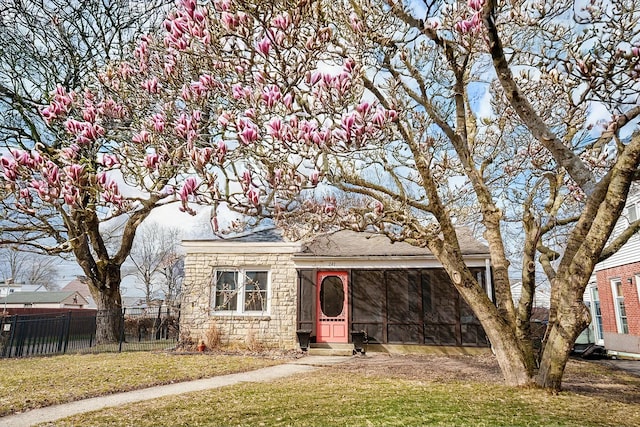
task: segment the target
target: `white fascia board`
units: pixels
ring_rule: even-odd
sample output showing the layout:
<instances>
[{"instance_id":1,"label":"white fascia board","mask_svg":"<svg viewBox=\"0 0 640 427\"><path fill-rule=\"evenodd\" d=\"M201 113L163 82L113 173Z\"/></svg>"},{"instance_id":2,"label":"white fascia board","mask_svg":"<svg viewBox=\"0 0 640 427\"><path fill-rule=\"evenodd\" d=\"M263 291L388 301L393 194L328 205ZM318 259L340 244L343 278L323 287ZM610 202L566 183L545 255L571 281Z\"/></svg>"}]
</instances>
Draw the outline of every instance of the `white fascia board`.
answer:
<instances>
[{"instance_id":1,"label":"white fascia board","mask_svg":"<svg viewBox=\"0 0 640 427\"><path fill-rule=\"evenodd\" d=\"M357 257L330 257L306 256L296 255L293 259L296 268L305 269L403 269L430 268L442 268L442 264L433 256L426 257L420 256L379 256ZM486 267L487 256L466 256L465 260L467 267Z\"/></svg>"},{"instance_id":2,"label":"white fascia board","mask_svg":"<svg viewBox=\"0 0 640 427\"><path fill-rule=\"evenodd\" d=\"M187 254L203 253L208 254L215 254L219 253L228 254L274 254L299 253L301 250L301 244L297 243L279 242L250 242L212 241L192 241L186 240L182 242L182 247Z\"/></svg>"}]
</instances>

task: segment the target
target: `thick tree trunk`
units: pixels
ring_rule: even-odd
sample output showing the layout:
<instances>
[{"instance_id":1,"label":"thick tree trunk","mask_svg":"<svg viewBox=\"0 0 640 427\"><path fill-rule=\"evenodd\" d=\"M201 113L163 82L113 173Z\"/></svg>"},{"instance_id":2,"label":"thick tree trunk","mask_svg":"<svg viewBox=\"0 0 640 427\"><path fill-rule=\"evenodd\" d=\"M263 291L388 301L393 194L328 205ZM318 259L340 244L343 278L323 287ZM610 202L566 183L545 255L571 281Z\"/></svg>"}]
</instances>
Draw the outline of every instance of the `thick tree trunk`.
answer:
<instances>
[{"instance_id":1,"label":"thick tree trunk","mask_svg":"<svg viewBox=\"0 0 640 427\"><path fill-rule=\"evenodd\" d=\"M574 307L570 313L560 315L557 322L550 327L540 364L540 368L536 379L536 383L543 388L548 388L556 391L560 391L564 371L570 355L572 347L577 337L588 324L588 311L584 305L581 307Z\"/></svg>"},{"instance_id":2,"label":"thick tree trunk","mask_svg":"<svg viewBox=\"0 0 640 427\"><path fill-rule=\"evenodd\" d=\"M122 326L122 316L121 295L120 295L119 287L114 289L97 293L97 298L95 298L98 310L97 316L96 335L96 342L100 344L118 342L120 338L120 334Z\"/></svg>"},{"instance_id":3,"label":"thick tree trunk","mask_svg":"<svg viewBox=\"0 0 640 427\"><path fill-rule=\"evenodd\" d=\"M485 321L483 325L491 343L496 359L501 369L506 384L512 386L522 386L530 384L533 382L530 372L528 368L527 358L514 335L510 327L495 319L497 321Z\"/></svg>"},{"instance_id":4,"label":"thick tree trunk","mask_svg":"<svg viewBox=\"0 0 640 427\"><path fill-rule=\"evenodd\" d=\"M120 338L120 334L122 326L122 306L120 288L120 272L118 267L113 266L112 268L106 270L105 283L97 283L94 281L90 281L89 286L93 297L96 303L98 312L97 317L96 342L99 344L118 342Z\"/></svg>"},{"instance_id":5,"label":"thick tree trunk","mask_svg":"<svg viewBox=\"0 0 640 427\"><path fill-rule=\"evenodd\" d=\"M540 364L540 368L536 377L536 382L539 386L557 391L560 391L564 371L576 338L590 322L590 313L582 300L583 288L580 278L575 276L560 283L558 278L553 285L566 291L560 293L559 302L555 320L549 325Z\"/></svg>"}]
</instances>

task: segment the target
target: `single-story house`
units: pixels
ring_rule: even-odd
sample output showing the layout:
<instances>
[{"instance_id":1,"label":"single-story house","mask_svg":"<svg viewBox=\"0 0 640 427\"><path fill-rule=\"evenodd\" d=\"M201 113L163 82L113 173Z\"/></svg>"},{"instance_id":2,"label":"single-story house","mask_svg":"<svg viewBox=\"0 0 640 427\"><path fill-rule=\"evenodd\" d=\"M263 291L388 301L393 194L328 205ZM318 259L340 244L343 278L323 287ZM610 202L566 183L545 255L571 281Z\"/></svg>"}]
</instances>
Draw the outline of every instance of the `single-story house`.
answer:
<instances>
[{"instance_id":1,"label":"single-story house","mask_svg":"<svg viewBox=\"0 0 640 427\"><path fill-rule=\"evenodd\" d=\"M15 292L10 294L6 297L0 299L0 309L5 308L36 308L40 309L45 308L68 308L79 309L86 308L88 304L86 299L76 291L59 291L55 292Z\"/></svg>"},{"instance_id":2,"label":"single-story house","mask_svg":"<svg viewBox=\"0 0 640 427\"><path fill-rule=\"evenodd\" d=\"M400 242L393 243L383 235L345 231L322 235L309 242L287 242L276 229L270 229L231 239L182 241L186 254L180 327L183 335L200 342L212 328L227 345L255 340L266 346L285 348L297 348L297 331L310 331L312 343L351 343L351 332L365 332L370 343L385 345L393 344L468 347L487 347L489 343L477 318L454 287L441 265L428 250ZM480 283L492 295L490 260L487 247L475 239L467 232L460 232L460 239L464 257Z\"/></svg>"}]
</instances>

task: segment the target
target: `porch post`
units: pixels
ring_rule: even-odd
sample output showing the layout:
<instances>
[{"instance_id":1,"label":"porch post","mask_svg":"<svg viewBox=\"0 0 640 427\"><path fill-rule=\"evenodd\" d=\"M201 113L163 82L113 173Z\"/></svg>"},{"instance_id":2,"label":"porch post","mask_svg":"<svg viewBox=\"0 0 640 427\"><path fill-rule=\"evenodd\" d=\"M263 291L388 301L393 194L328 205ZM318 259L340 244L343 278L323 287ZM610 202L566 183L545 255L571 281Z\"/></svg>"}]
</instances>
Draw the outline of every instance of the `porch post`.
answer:
<instances>
[{"instance_id":1,"label":"porch post","mask_svg":"<svg viewBox=\"0 0 640 427\"><path fill-rule=\"evenodd\" d=\"M489 298L494 302L493 299L493 287L491 274L491 270L490 259L486 257L485 262L485 271L486 287L486 291Z\"/></svg>"}]
</instances>

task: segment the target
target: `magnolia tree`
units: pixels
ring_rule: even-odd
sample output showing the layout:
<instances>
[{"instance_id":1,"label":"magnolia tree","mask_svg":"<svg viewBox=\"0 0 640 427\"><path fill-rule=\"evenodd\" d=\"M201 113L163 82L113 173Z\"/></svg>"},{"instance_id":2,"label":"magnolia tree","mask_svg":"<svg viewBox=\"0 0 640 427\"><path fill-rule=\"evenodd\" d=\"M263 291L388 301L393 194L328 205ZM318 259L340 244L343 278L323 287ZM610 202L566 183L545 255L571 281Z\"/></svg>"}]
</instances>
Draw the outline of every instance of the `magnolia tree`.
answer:
<instances>
[{"instance_id":1,"label":"magnolia tree","mask_svg":"<svg viewBox=\"0 0 640 427\"><path fill-rule=\"evenodd\" d=\"M350 153L347 160L331 164L330 180L342 190L362 194L374 201L375 209L343 212L339 218L374 227L396 239L428 247L442 263L453 282L480 319L490 339L506 381L511 384L535 383L558 390L573 341L589 322L589 313L583 302L584 291L596 263L611 254L640 227L637 220L618 238L607 242L625 204L630 184L639 177L640 139L635 138L638 49L637 5L590 4L584 8L571 2L530 3L469 0L465 2L411 3L409 7L398 2L345 2L331 18L342 31L336 40L357 63L368 64L362 83L382 106L400 111L394 139ZM496 297L494 306L464 263L454 227L478 219L490 249ZM549 323L540 355L533 353L529 325L538 265L551 282L551 306ZM509 284L506 229L515 218L521 224L524 234L520 254L523 290L519 303L514 306ZM602 110L600 121L594 112ZM381 186L380 176L388 180Z\"/></svg>"},{"instance_id":2,"label":"magnolia tree","mask_svg":"<svg viewBox=\"0 0 640 427\"><path fill-rule=\"evenodd\" d=\"M141 37L130 60L109 64L98 77L98 83L78 91L59 86L51 93L50 104L40 111L55 138L52 144L40 143L29 149L12 147L0 160L3 176L4 205L12 223L35 224L37 231L50 236L48 252L72 252L89 279L98 308L114 314L98 325L98 339L104 341L117 338L118 316L111 310L120 307L121 266L131 251L136 229L155 207L178 200L183 211L194 213L191 202L205 202L213 204L212 225L218 231L216 210L220 201L248 215L271 217L292 208L301 189L317 185L321 177L318 167L323 146L335 145L346 151L348 146L364 144L367 134L379 134L396 113L380 108L355 108L363 90L356 79L360 65L333 52L330 42L333 31L324 24L318 9L286 1L257 5L217 1L204 8L186 0L168 16L159 32ZM119 246L115 249L105 243L103 224L118 219L123 225ZM8 235L12 230L5 226L3 233ZM327 212L336 207L328 203Z\"/></svg>"},{"instance_id":3,"label":"magnolia tree","mask_svg":"<svg viewBox=\"0 0 640 427\"><path fill-rule=\"evenodd\" d=\"M177 199L185 212L193 213L193 202L212 204L212 229L221 231L217 211L222 205L256 218L270 218L288 226L294 234L341 227L374 230L431 250L482 322L508 384L535 382L558 389L571 345L589 318L581 297L596 260L610 252L605 247L637 169L640 147L635 139L620 139L625 127L633 126L634 110L624 106L635 78L633 35L610 28L594 8L578 13L568 4L518 6L477 1L403 5L395 2L251 2L216 0L205 7L186 0L164 21L163 32L142 37L131 60L113 64L100 75L100 84L77 93L58 88L43 115L58 133L59 147L37 147L32 152L14 151L1 162L16 209L30 216L53 208L65 222L70 217L92 225L111 215L130 215L126 230L131 233L156 205ZM455 227L478 220L490 249L495 278L496 304L491 301L464 263ZM104 296L119 285L119 256L109 257L92 228L72 228L63 244L78 254L103 254L87 270L104 272L96 286ZM552 282L552 314L538 370L527 327L539 264ZM516 219L525 230L522 258L524 290L517 308L511 300L504 232L506 222ZM590 128L587 111L595 100L617 116L605 117L606 128ZM612 14L634 32L633 17L613 8L601 12ZM609 31L604 43L588 34ZM561 232L568 236L565 243L552 240ZM619 97L604 97L619 86ZM591 48L611 55L588 53Z\"/></svg>"},{"instance_id":4,"label":"magnolia tree","mask_svg":"<svg viewBox=\"0 0 640 427\"><path fill-rule=\"evenodd\" d=\"M71 212L58 196L60 183L66 175L64 168L69 165L63 157L71 145L68 136L55 126L48 126L40 111L51 101L50 91L60 83L66 87L74 88L83 85L96 75L96 70L112 60L123 57L131 42L166 15L168 0L97 2L72 2L60 0L6 0L0 6L0 155L4 156L2 160L2 181L0 187L0 245L28 252L50 255L75 256L87 277L91 278L94 293L105 286L105 270L115 269L104 257L104 250L94 252L89 246L75 251L70 242L84 239L99 240L103 230L97 227L96 218L89 215L78 215ZM94 206L100 220L108 218L102 206ZM107 285L114 301L119 301L118 291ZM126 241L124 254L120 254L115 263L126 259ZM23 168L27 165L36 168L27 174ZM50 182L51 190L45 189L39 184ZM37 170L46 160L46 169ZM75 191L84 191L85 187L78 187ZM75 185L69 181L67 187Z\"/></svg>"}]
</instances>

